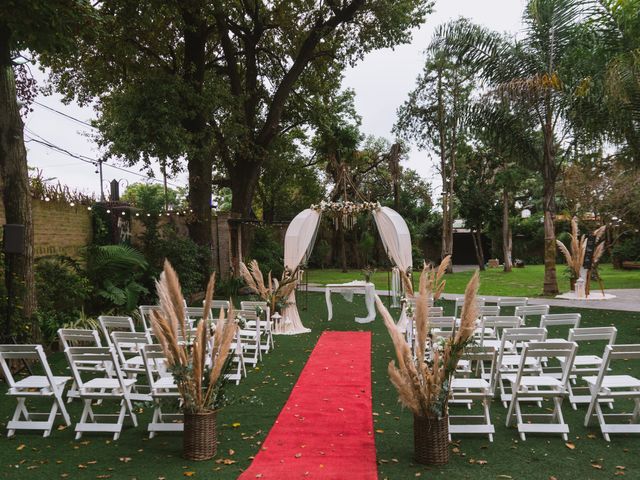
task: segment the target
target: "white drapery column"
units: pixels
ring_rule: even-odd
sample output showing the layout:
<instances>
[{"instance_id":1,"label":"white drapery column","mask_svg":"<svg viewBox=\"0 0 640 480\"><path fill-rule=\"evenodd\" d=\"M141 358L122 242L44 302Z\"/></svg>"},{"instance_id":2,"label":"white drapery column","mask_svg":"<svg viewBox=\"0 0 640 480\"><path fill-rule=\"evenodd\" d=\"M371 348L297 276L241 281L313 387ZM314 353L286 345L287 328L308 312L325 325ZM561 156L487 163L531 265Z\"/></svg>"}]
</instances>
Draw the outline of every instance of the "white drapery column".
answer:
<instances>
[{"instance_id":1,"label":"white drapery column","mask_svg":"<svg viewBox=\"0 0 640 480\"><path fill-rule=\"evenodd\" d=\"M392 209L388 207L383 207L372 212L379 233L388 256L401 271L407 273L412 266L412 249L410 233L407 225L402 216ZM408 321L405 311L404 305L397 325L402 330L406 329ZM402 284L399 289L402 290Z\"/></svg>"},{"instance_id":2,"label":"white drapery column","mask_svg":"<svg viewBox=\"0 0 640 480\"><path fill-rule=\"evenodd\" d=\"M315 241L321 216L318 211L311 209L306 209L298 214L288 226L285 236L284 247L284 264L286 269L293 271L307 260L313 248ZM310 332L310 329L304 327L301 320L297 307L294 288L287 300L287 304L284 308L282 314L286 331L277 333L292 334L297 334Z\"/></svg>"}]
</instances>

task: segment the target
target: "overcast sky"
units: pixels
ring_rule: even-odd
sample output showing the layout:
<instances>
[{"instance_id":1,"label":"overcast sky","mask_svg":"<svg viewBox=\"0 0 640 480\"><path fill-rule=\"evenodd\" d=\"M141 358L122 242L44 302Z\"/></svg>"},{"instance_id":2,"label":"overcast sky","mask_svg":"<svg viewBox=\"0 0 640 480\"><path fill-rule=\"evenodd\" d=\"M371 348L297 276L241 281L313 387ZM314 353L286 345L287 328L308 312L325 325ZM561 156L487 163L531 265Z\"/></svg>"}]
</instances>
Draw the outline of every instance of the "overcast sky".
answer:
<instances>
[{"instance_id":1,"label":"overcast sky","mask_svg":"<svg viewBox=\"0 0 640 480\"><path fill-rule=\"evenodd\" d=\"M497 31L515 33L520 29L522 13L526 0L437 0L434 13L428 17L425 25L415 31L411 44L369 53L357 66L346 71L344 86L356 91L356 108L362 119L362 132L367 135L381 136L393 140L391 130L396 118L396 110L405 100L423 66L424 60L424 50L436 26L449 20L464 16ZM69 186L87 192L99 193L99 181L93 165L52 150L29 139L44 140L86 158L97 158L100 150L91 138L92 128L60 115L35 103L25 122L29 165L42 170L45 178L51 178ZM439 184L429 153L413 148L405 166L416 170L437 188ZM40 95L36 101L86 122L93 118L93 109L63 104L58 95L47 96ZM131 183L145 178L104 165L104 181L116 179ZM184 173L169 181L175 185L186 185L186 177ZM43 75L32 69L42 86ZM135 172L136 168L126 167Z\"/></svg>"}]
</instances>

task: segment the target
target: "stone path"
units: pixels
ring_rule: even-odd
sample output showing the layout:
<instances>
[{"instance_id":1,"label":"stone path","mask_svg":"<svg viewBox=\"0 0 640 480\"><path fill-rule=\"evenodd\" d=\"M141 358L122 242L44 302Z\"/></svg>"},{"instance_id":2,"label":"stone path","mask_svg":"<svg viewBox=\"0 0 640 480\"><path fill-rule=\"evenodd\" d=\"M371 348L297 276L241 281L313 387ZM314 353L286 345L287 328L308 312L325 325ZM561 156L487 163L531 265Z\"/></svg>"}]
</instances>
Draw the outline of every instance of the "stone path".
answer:
<instances>
[{"instance_id":1,"label":"stone path","mask_svg":"<svg viewBox=\"0 0 640 480\"><path fill-rule=\"evenodd\" d=\"M640 289L605 289L605 293L615 295L617 298L606 300L571 300L551 298L533 298L528 299L530 304L541 304L553 306L566 307L595 309L640 312ZM322 285L309 284L309 292L320 292L324 293L325 289ZM447 300L452 300L463 297L463 294L443 294L443 298ZM494 302L501 297L481 295L490 303ZM379 296L386 296L390 293L386 290L375 290Z\"/></svg>"}]
</instances>

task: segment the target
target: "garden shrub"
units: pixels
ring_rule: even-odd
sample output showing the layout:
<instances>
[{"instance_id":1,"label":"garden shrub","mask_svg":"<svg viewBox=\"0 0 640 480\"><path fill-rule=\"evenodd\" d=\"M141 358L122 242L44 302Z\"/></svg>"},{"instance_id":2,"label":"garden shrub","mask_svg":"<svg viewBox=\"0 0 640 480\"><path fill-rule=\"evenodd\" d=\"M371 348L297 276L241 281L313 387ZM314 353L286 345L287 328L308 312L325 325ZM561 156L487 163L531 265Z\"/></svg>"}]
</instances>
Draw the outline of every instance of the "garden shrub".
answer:
<instances>
[{"instance_id":1,"label":"garden shrub","mask_svg":"<svg viewBox=\"0 0 640 480\"><path fill-rule=\"evenodd\" d=\"M90 297L92 290L91 283L85 275L77 261L67 257L56 256L37 258L35 265L35 278L38 309L36 315L45 342L49 343L56 338L58 329L69 323L75 322L82 314L84 303Z\"/></svg>"},{"instance_id":2,"label":"garden shrub","mask_svg":"<svg viewBox=\"0 0 640 480\"><path fill-rule=\"evenodd\" d=\"M247 257L249 260L253 259L257 260L264 275L266 276L267 272L271 271L273 278L280 278L283 272L284 267L283 262L284 251L283 246L272 229L265 226L260 226L255 229L253 240Z\"/></svg>"},{"instance_id":3,"label":"garden shrub","mask_svg":"<svg viewBox=\"0 0 640 480\"><path fill-rule=\"evenodd\" d=\"M207 260L208 250L198 245L189 238L180 236L171 225L167 225L163 230L163 235L156 243L157 253L160 260L159 264L155 265L158 275L166 258L176 271L179 277L183 293L186 299L196 293L204 291L205 280L204 275L203 266Z\"/></svg>"},{"instance_id":4,"label":"garden shrub","mask_svg":"<svg viewBox=\"0 0 640 480\"><path fill-rule=\"evenodd\" d=\"M626 261L640 261L640 236L634 236L626 239L616 245L612 250L612 254L615 258L621 262Z\"/></svg>"}]
</instances>

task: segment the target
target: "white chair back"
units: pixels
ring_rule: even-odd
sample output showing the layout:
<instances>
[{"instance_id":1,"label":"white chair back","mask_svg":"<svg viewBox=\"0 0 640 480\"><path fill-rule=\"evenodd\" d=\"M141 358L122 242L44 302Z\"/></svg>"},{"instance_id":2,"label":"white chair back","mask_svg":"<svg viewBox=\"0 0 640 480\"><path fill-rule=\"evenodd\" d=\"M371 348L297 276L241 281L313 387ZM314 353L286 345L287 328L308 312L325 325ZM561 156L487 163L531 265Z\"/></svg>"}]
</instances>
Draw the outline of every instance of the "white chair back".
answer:
<instances>
[{"instance_id":1,"label":"white chair back","mask_svg":"<svg viewBox=\"0 0 640 480\"><path fill-rule=\"evenodd\" d=\"M114 331L122 331L135 332L135 326L131 317L127 316L114 316L102 315L97 318L108 346L112 346L111 333Z\"/></svg>"}]
</instances>

